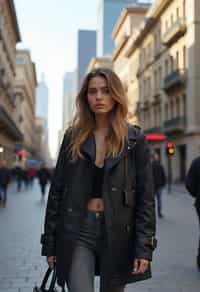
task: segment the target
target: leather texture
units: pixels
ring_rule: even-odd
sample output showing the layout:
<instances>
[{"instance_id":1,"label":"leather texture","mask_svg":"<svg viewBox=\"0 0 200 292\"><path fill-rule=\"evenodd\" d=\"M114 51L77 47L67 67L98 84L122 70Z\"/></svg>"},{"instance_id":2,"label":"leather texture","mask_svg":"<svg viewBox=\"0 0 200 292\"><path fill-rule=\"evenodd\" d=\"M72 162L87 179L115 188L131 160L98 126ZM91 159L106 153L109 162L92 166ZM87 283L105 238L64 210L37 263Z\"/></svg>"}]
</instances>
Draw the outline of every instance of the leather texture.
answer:
<instances>
[{"instance_id":1,"label":"leather texture","mask_svg":"<svg viewBox=\"0 0 200 292\"><path fill-rule=\"evenodd\" d=\"M108 244L107 255L108 260L105 266L108 275L114 282L123 284L146 279L151 276L150 268L144 275L131 275L130 271L132 268L134 258L144 258L151 261L153 251L155 247L155 206L152 181L152 172L148 144L143 133L139 127L129 126L128 137L123 150L117 157L105 159L105 169L102 190L102 194L105 206L105 224ZM67 276L71 261L74 244L70 234L76 233L81 229L83 220L86 213L87 202L91 193L92 185L91 181L92 171L91 162L95 162L95 143L94 136L91 134L83 145L81 149L84 159L79 159L76 161L72 161L68 152L70 143L70 129L65 135L61 148L52 184L50 188L46 212L44 233L41 238L43 255L57 255L58 283L63 284ZM124 160L127 159L127 178L124 177ZM124 192L128 190L130 191L128 199L124 196Z\"/></svg>"}]
</instances>

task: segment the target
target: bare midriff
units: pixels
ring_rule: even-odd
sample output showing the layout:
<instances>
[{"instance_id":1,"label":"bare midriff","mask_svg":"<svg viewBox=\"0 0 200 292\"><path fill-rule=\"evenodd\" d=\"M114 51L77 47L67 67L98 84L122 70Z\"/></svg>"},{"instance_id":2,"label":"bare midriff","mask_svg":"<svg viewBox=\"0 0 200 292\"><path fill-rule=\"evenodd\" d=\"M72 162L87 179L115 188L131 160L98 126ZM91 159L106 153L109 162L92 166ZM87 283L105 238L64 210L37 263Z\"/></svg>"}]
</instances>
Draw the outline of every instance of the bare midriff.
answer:
<instances>
[{"instance_id":1,"label":"bare midriff","mask_svg":"<svg viewBox=\"0 0 200 292\"><path fill-rule=\"evenodd\" d=\"M104 204L103 199L99 198L93 198L89 200L87 205L87 209L93 211L103 211L104 209Z\"/></svg>"}]
</instances>

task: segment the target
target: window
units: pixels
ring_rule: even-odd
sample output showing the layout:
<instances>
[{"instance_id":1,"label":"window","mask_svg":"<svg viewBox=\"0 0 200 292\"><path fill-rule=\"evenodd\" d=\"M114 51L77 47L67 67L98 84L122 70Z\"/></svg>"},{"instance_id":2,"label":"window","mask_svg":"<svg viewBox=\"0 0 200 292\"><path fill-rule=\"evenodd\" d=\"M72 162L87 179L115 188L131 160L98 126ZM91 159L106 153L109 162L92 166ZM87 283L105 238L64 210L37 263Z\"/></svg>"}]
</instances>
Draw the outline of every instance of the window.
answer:
<instances>
[{"instance_id":1,"label":"window","mask_svg":"<svg viewBox=\"0 0 200 292\"><path fill-rule=\"evenodd\" d=\"M174 18L172 13L171 15L171 24L172 26L174 22Z\"/></svg>"},{"instance_id":2,"label":"window","mask_svg":"<svg viewBox=\"0 0 200 292\"><path fill-rule=\"evenodd\" d=\"M154 73L154 89L157 90L157 70L155 70Z\"/></svg>"},{"instance_id":3,"label":"window","mask_svg":"<svg viewBox=\"0 0 200 292\"><path fill-rule=\"evenodd\" d=\"M176 68L179 69L179 51L177 51L176 54Z\"/></svg>"},{"instance_id":4,"label":"window","mask_svg":"<svg viewBox=\"0 0 200 292\"><path fill-rule=\"evenodd\" d=\"M171 119L175 118L174 117L174 104L172 99L170 102L170 107Z\"/></svg>"},{"instance_id":5,"label":"window","mask_svg":"<svg viewBox=\"0 0 200 292\"><path fill-rule=\"evenodd\" d=\"M187 1L183 0L183 16L184 20L186 17L186 8L185 10L186 6L186 2Z\"/></svg>"},{"instance_id":6,"label":"window","mask_svg":"<svg viewBox=\"0 0 200 292\"><path fill-rule=\"evenodd\" d=\"M180 100L178 96L176 99L176 116L179 117L180 117Z\"/></svg>"},{"instance_id":7,"label":"window","mask_svg":"<svg viewBox=\"0 0 200 292\"><path fill-rule=\"evenodd\" d=\"M168 104L166 102L165 107L165 120L167 121L169 119L168 110Z\"/></svg>"},{"instance_id":8,"label":"window","mask_svg":"<svg viewBox=\"0 0 200 292\"><path fill-rule=\"evenodd\" d=\"M165 61L165 75L168 75L169 71L169 67L168 63L169 65L167 58Z\"/></svg>"},{"instance_id":9,"label":"window","mask_svg":"<svg viewBox=\"0 0 200 292\"><path fill-rule=\"evenodd\" d=\"M183 67L185 70L186 66L186 46L184 46L183 49Z\"/></svg>"},{"instance_id":10,"label":"window","mask_svg":"<svg viewBox=\"0 0 200 292\"><path fill-rule=\"evenodd\" d=\"M170 56L170 69L172 73L174 69L174 63L173 56Z\"/></svg>"},{"instance_id":11,"label":"window","mask_svg":"<svg viewBox=\"0 0 200 292\"><path fill-rule=\"evenodd\" d=\"M149 43L147 47L147 58L149 62L151 59L151 43Z\"/></svg>"},{"instance_id":12,"label":"window","mask_svg":"<svg viewBox=\"0 0 200 292\"><path fill-rule=\"evenodd\" d=\"M166 20L165 23L165 29L167 32L168 28L168 20Z\"/></svg>"},{"instance_id":13,"label":"window","mask_svg":"<svg viewBox=\"0 0 200 292\"><path fill-rule=\"evenodd\" d=\"M17 57L16 60L16 64L25 64L25 61L23 57Z\"/></svg>"},{"instance_id":14,"label":"window","mask_svg":"<svg viewBox=\"0 0 200 292\"><path fill-rule=\"evenodd\" d=\"M183 106L183 113L182 113L185 118L186 115L186 97L187 97L185 93L182 98Z\"/></svg>"},{"instance_id":15,"label":"window","mask_svg":"<svg viewBox=\"0 0 200 292\"><path fill-rule=\"evenodd\" d=\"M162 83L161 85L162 81L162 66L159 66L159 75L158 73L159 85L161 89Z\"/></svg>"},{"instance_id":16,"label":"window","mask_svg":"<svg viewBox=\"0 0 200 292\"><path fill-rule=\"evenodd\" d=\"M161 39L161 28L159 28L158 33L158 45L160 49Z\"/></svg>"},{"instance_id":17,"label":"window","mask_svg":"<svg viewBox=\"0 0 200 292\"><path fill-rule=\"evenodd\" d=\"M146 80L144 78L143 83L143 98L145 98L146 92Z\"/></svg>"},{"instance_id":18,"label":"window","mask_svg":"<svg viewBox=\"0 0 200 292\"><path fill-rule=\"evenodd\" d=\"M176 12L177 19L181 18L180 17L180 11L179 7L177 7Z\"/></svg>"},{"instance_id":19,"label":"window","mask_svg":"<svg viewBox=\"0 0 200 292\"><path fill-rule=\"evenodd\" d=\"M157 34L155 34L154 37L154 48L156 54L157 51Z\"/></svg>"}]
</instances>

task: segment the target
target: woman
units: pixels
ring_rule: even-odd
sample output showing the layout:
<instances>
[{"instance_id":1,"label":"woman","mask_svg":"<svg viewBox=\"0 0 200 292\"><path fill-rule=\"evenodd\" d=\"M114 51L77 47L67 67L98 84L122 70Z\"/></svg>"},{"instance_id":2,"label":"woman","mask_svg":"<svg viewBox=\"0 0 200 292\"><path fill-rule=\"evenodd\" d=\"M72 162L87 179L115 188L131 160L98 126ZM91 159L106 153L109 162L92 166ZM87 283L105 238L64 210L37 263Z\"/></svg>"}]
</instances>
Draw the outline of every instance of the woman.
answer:
<instances>
[{"instance_id":1,"label":"woman","mask_svg":"<svg viewBox=\"0 0 200 292\"><path fill-rule=\"evenodd\" d=\"M123 292L126 284L140 280L148 279L151 275L150 264L154 247L155 225L154 199L152 189L152 180L149 153L146 141L139 127L130 126L126 121L127 113L127 102L122 84L116 74L109 69L99 68L94 70L86 76L77 99L77 112L71 127L66 132L61 148L52 184L50 190L45 219L45 231L41 241L43 245L42 254L46 256L48 264L52 268L56 260L58 284L62 286L66 283L70 292L94 292L94 275L100 275L100 292Z\"/></svg>"}]
</instances>

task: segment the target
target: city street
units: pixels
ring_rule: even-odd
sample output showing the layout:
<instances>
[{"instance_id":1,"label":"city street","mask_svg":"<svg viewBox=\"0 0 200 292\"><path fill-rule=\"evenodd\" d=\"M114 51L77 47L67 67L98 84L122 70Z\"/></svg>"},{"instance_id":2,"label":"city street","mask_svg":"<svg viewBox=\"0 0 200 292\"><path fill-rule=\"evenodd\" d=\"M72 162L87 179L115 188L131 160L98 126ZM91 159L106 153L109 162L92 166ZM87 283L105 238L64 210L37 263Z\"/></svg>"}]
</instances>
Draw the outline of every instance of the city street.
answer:
<instances>
[{"instance_id":1,"label":"city street","mask_svg":"<svg viewBox=\"0 0 200 292\"><path fill-rule=\"evenodd\" d=\"M164 218L157 221L157 229L158 247L155 253L153 265L153 278L147 281L128 286L125 292L151 292L198 292L200 285L200 272L197 271L196 264L196 252L199 232L196 215L193 208L193 200L181 186L174 186L171 195L164 192L163 196L164 210ZM19 193L15 192L15 184L9 188L7 208L0 208L0 228L1 232L0 239L0 292L31 292L35 283L39 284L42 277L46 269L45 258L40 256L40 246L39 241L43 226L45 203L40 200L40 195L39 188L36 181L33 189ZM96 288L98 285L98 278L96 282Z\"/></svg>"}]
</instances>

